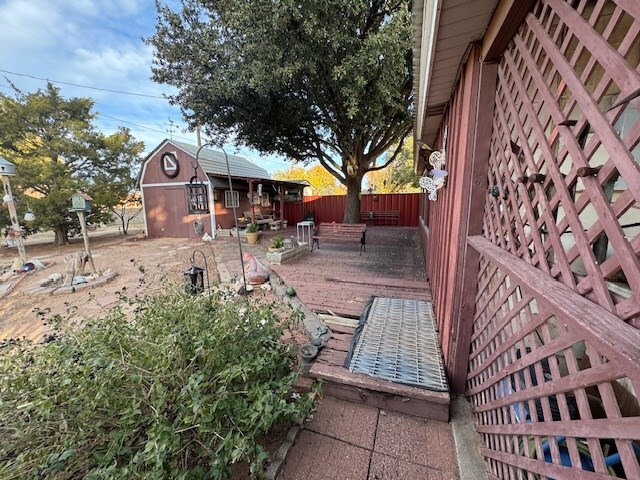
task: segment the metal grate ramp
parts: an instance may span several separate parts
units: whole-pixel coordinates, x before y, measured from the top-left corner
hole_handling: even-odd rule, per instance
[[[431,302],[375,297],[367,314],[361,324],[362,328],[359,334],[354,336],[355,344],[348,367],[350,371],[364,374],[377,378],[436,391],[448,391],[448,386],[444,370],[441,351],[439,345],[433,308]]]

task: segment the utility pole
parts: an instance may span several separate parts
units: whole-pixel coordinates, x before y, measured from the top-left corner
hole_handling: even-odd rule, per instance
[[[169,125],[167,130],[168,134],[169,132],[170,138],[172,141],[172,136],[174,129],[174,124],[175,122],[169,117],[168,122],[169,120]]]

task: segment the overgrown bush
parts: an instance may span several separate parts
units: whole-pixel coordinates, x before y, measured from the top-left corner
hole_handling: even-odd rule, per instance
[[[269,306],[255,307],[243,302],[212,303],[205,297],[189,298],[177,292],[146,297],[137,304],[133,320],[125,314],[125,304],[110,311],[105,318],[90,320],[81,327],[73,327],[58,318],[58,334],[47,343],[32,345],[18,341],[6,342],[0,352],[0,479],[171,479],[228,478],[231,463],[247,460],[253,475],[259,477],[268,456],[256,439],[277,423],[297,421],[309,414],[313,401],[312,395],[291,395],[297,375],[292,369],[296,347],[280,340],[287,324],[279,321]]]

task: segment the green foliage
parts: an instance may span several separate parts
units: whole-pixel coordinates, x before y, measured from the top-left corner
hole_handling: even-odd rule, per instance
[[[169,479],[228,479],[231,463],[249,460],[254,476],[259,476],[268,455],[256,440],[276,423],[302,420],[310,411],[314,396],[290,394],[298,374],[291,369],[295,358],[295,345],[282,343],[282,333],[289,323],[278,320],[271,305],[258,308],[243,302],[217,303],[203,296],[190,297],[174,292],[147,297],[135,304],[135,319],[128,318],[125,305],[112,309],[105,318],[91,320],[82,327],[73,327],[57,318],[59,335],[38,346],[12,340],[0,348],[0,430],[0,478],[7,479]]]
[[[111,135],[103,135],[94,128],[95,115],[92,99],[82,98],[63,99],[57,87],[48,84],[47,89],[28,94],[15,89],[14,96],[0,94],[0,154],[16,165],[16,176],[11,179],[12,187],[18,200],[18,212],[21,217],[28,206],[35,212],[36,221],[24,226],[31,231],[46,229],[56,231],[56,243],[67,243],[67,235],[79,229],[78,216],[69,213],[70,197],[79,189],[94,197],[93,210],[88,219],[92,223],[104,222],[111,218],[110,210],[116,206],[135,189],[136,172],[144,145],[135,140],[127,129],[123,128]]]
[[[420,178],[414,173],[413,160],[413,140],[411,137],[403,146],[396,158],[386,168],[372,171],[367,174],[367,181],[370,186],[374,187],[376,193],[396,193],[421,192],[418,182]]]
[[[284,237],[281,235],[277,235],[271,239],[271,247],[274,248],[282,248],[284,245]]]
[[[202,125],[207,134],[218,141],[228,137],[266,153],[277,153],[302,162],[317,160],[348,189],[347,209],[351,214],[350,221],[359,221],[358,197],[363,177],[381,155],[394,145],[400,145],[412,126],[411,108],[412,76],[411,2],[407,0],[385,0],[373,2],[365,0],[260,0],[253,1],[227,0],[212,2],[201,0],[181,0],[180,10],[158,4],[158,21],[155,35],[147,40],[155,49],[153,80],[177,87],[178,93],[170,99],[181,107],[185,119],[191,126]]]
[[[312,194],[317,195],[342,195],[346,193],[346,190],[325,168],[318,164],[307,168],[303,167],[295,167],[283,170],[275,171],[272,175],[272,179],[285,180],[305,180],[309,182],[311,186]]]
[[[256,223],[251,223],[247,225],[246,229],[246,233],[255,233],[259,232],[259,225]]]

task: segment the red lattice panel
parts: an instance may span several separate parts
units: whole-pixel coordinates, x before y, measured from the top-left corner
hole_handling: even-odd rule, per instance
[[[546,0],[537,3],[504,54],[499,69],[489,174],[490,195],[485,207],[484,234],[491,242],[525,261],[638,328],[640,324],[640,75],[640,2],[632,0],[603,1],[587,0],[576,1]]]
[[[600,479],[614,477],[633,479],[640,478],[640,406],[637,400],[640,384],[640,372],[637,367],[640,356],[640,331],[622,323],[617,317],[554,280],[531,264],[512,255],[481,237],[472,237],[469,244],[481,254],[478,293],[469,367],[467,390],[477,421],[477,430],[484,444],[483,453],[494,476],[501,478]]]

